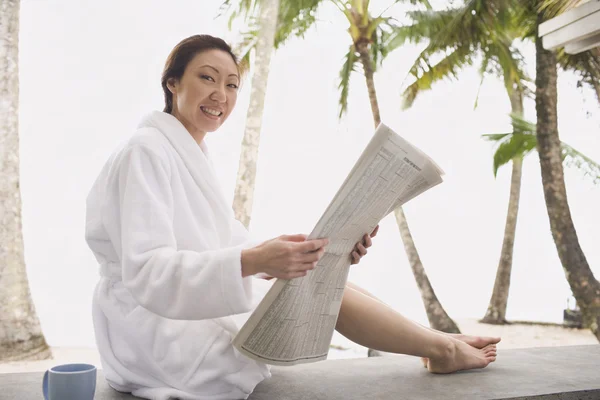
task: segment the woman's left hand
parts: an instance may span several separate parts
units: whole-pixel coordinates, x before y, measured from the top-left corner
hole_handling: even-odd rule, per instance
[[[351,254],[352,259],[351,264],[358,264],[363,256],[367,254],[367,248],[372,246],[372,242],[371,238],[375,237],[379,229],[379,225],[377,225],[371,234],[365,234],[362,241],[358,242],[355,247]]]

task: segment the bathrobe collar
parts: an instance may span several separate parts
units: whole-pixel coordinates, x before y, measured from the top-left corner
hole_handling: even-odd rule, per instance
[[[183,161],[190,173],[193,179],[201,191],[206,194],[206,197],[211,204],[214,211],[227,221],[232,217],[232,210],[228,206],[216,176],[215,170],[209,157],[208,148],[203,140],[199,145],[192,136],[178,119],[170,114],[164,112],[154,111],[144,117],[139,127],[151,127],[155,128],[165,136]]]

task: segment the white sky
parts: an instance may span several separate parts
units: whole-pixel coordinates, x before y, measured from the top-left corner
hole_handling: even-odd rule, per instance
[[[25,249],[32,294],[47,338],[51,345],[93,345],[91,298],[99,269],[84,240],[85,197],[101,167],[114,147],[131,134],[143,114],[163,107],[160,76],[166,55],[178,41],[195,33],[208,33],[231,39],[225,19],[213,20],[220,1],[104,0],[22,0],[20,58],[21,106],[21,163]],[[435,291],[452,318],[482,317],[489,301],[498,262],[508,198],[510,167],[503,167],[495,180],[492,171],[492,145],[480,138],[480,134],[508,131],[510,106],[499,79],[489,79],[484,82],[477,111],[472,109],[480,78],[475,67],[464,71],[457,81],[437,84],[433,90],[421,96],[411,110],[400,111],[400,86],[419,49],[409,45],[392,54],[375,77],[383,122],[430,155],[446,171],[445,182],[404,207],[418,249]],[[273,57],[262,132],[252,232],[265,239],[287,233],[309,233],[374,131],[364,78],[355,72],[351,84],[348,115],[338,121],[338,74],[349,45],[346,23],[329,4],[319,13],[321,22],[302,39],[291,41]],[[508,317],[514,319],[560,321],[569,291],[552,239],[544,203],[537,154],[532,154],[525,162]],[[350,277],[402,313],[426,323],[423,307],[393,217],[383,220],[375,245],[361,264],[352,268]],[[596,160],[600,160],[600,109],[592,92],[575,88],[574,76],[561,74],[559,82],[559,119],[561,138]],[[600,188],[571,170],[566,175],[570,205],[581,244],[597,278],[600,274],[600,250],[597,245],[600,234]],[[227,197],[232,198],[251,83],[247,78],[236,109],[222,130],[209,135],[208,141]],[[531,45],[525,46],[529,70],[533,72],[535,59]],[[527,101],[526,116],[534,120],[534,103]],[[379,11],[387,2],[373,0],[373,6]],[[402,19],[402,9],[396,8],[389,14]]]

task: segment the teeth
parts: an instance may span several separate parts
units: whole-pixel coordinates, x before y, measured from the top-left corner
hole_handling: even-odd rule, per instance
[[[208,108],[204,107],[202,107],[202,110],[207,113],[211,115],[218,116],[219,116],[223,113],[222,112]]]

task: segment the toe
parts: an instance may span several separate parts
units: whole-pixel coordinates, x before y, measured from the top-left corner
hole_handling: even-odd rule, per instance
[[[488,350],[484,351],[484,354],[489,355],[496,355],[497,353],[496,349],[486,349]]]

